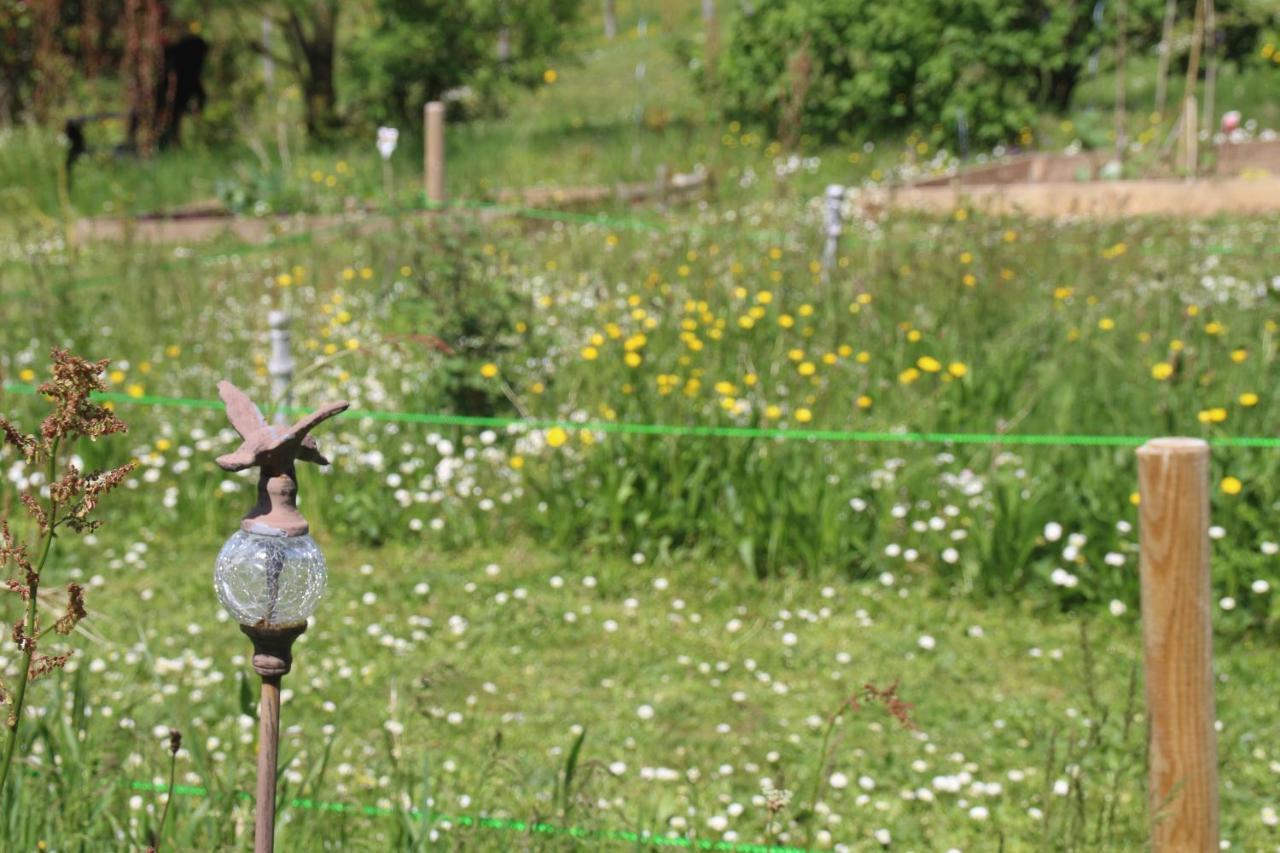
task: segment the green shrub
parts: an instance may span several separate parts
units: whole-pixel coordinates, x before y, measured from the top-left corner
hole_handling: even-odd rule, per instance
[[[351,91],[361,92],[361,103],[355,105],[374,120],[413,124],[419,122],[422,104],[458,86],[469,85],[489,101],[506,85],[533,85],[540,81],[547,59],[559,49],[581,7],[581,0],[524,0],[518,3],[484,0],[414,2],[410,0],[377,0],[371,25],[351,35],[346,46],[351,72]],[[503,32],[506,38],[505,57],[499,46]]]
[[[1112,40],[1111,18],[1093,19],[1094,3],[1003,3],[998,0],[905,0],[893,3],[875,3],[864,0],[756,0],[742,4],[730,21],[728,42],[715,77],[730,114],[773,124],[783,140],[806,133],[823,139],[861,138],[906,127],[930,129],[935,142],[955,135],[961,116],[974,143],[989,144],[1015,139],[1034,123],[1039,107],[1064,108],[1091,55]],[[1154,13],[1146,2],[1129,4],[1130,21],[1148,20]]]

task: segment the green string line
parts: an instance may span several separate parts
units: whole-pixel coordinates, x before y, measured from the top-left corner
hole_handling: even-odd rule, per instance
[[[577,827],[563,827],[541,821],[527,821],[480,816],[427,813],[415,808],[403,812],[418,821],[426,816],[434,824],[450,823],[461,827],[486,829],[587,839],[608,840],[697,850],[726,851],[733,853],[809,853],[804,848],[658,835],[647,831],[637,832],[626,830],[593,830]],[[400,810],[376,806],[318,801],[307,798],[294,798],[289,801],[290,807],[302,810],[356,814],[373,817],[396,815]],[[201,786],[175,785],[172,793],[183,796],[204,797],[208,795],[207,789]],[[131,790],[163,793],[169,791],[166,784],[133,780]],[[234,796],[242,800],[252,800],[251,794],[238,791]]]
[[[747,439],[751,438],[802,441],[869,443],[1108,447],[1138,447],[1155,436],[1091,434],[1024,434],[900,431],[861,431],[595,421],[580,422],[561,419],[494,417],[368,410],[347,410],[341,418],[445,426],[504,428],[513,427],[538,430],[560,428],[570,432],[583,430],[612,434]],[[220,400],[102,392],[93,394],[94,399],[107,402],[181,408],[219,410],[225,406]],[[1280,437],[1243,436],[1206,439],[1211,445],[1234,448],[1280,448]],[[3,385],[4,392],[29,395],[37,394],[35,386],[12,383]],[[288,414],[304,414],[310,410],[287,407]]]

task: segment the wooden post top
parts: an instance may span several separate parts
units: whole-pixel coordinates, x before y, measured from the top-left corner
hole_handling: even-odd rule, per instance
[[[1175,455],[1190,454],[1196,455],[1203,454],[1207,455],[1210,449],[1208,442],[1202,439],[1189,437],[1163,437],[1151,439],[1138,448],[1137,453],[1141,456]]]

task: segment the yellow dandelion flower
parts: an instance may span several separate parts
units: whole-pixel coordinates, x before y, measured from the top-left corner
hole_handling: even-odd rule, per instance
[[[139,398],[145,395],[145,387],[140,384],[131,384],[126,388],[126,392],[130,397]]]
[[[965,363],[956,361],[958,362],[953,362],[948,365],[948,373],[955,378],[961,378],[968,374],[968,368]]]
[[[624,360],[627,366],[633,368],[639,367],[643,360],[640,354],[636,352],[627,352],[624,357]]]
[[[597,348],[593,346],[586,346],[581,349],[580,353],[583,359],[590,361],[595,360],[599,355]]]
[[[498,375],[499,370],[496,364],[492,363],[486,363],[480,367],[480,375],[486,379],[492,379]]]
[[[1151,370],[1151,374],[1154,379],[1161,381],[1168,379],[1173,374],[1174,370],[1173,366],[1166,362],[1159,362],[1152,366]]]
[[[1141,499],[1139,493],[1135,491],[1131,493],[1129,497],[1129,501],[1132,505],[1136,506],[1140,505]]]
[[[781,314],[778,319],[778,324],[783,328],[790,328],[794,326],[795,322],[794,318],[789,314]]]
[[[1212,321],[1205,325],[1204,331],[1210,335],[1220,335],[1226,329],[1219,321]]]
[[[568,434],[563,428],[556,426],[551,428],[546,432],[545,437],[548,445],[554,448],[558,448],[564,445],[568,439]]]
[[[509,460],[510,467],[515,470],[519,470],[524,467],[525,461],[523,457],[519,455],[514,455]]]
[[[1222,492],[1228,495],[1236,495],[1241,492],[1243,485],[1239,479],[1233,476],[1226,476],[1221,480],[1220,487]]]
[[[275,280],[277,285],[281,287],[289,287],[294,283],[292,275],[288,273],[282,273],[277,275]]]
[[[1259,395],[1252,392],[1245,392],[1239,396],[1238,401],[1241,406],[1248,407],[1252,407],[1257,405],[1259,401]]]
[[[172,358],[178,357],[181,353],[181,346],[174,344],[167,347],[165,351],[166,356]]]
[[[937,359],[930,356],[922,356],[917,361],[917,366],[922,370],[929,373],[935,373],[940,371],[942,367],[941,363]]]
[[[770,304],[773,300],[773,294],[767,289],[756,294],[756,301],[763,305]]]
[[[360,277],[364,280],[369,280],[373,278],[374,273],[372,268],[368,267],[365,267],[360,270]]]
[[[1244,349],[1236,349],[1231,354],[1231,358],[1234,363],[1242,363],[1248,359],[1248,351]]]
[[[794,414],[795,420],[800,423],[809,423],[812,419],[812,414],[810,410],[802,407],[797,409]]]
[[[816,366],[811,362],[806,361],[799,364],[797,368],[798,373],[802,376],[812,376],[816,371]]]
[[[966,251],[959,254],[959,262],[964,265],[967,265],[971,263],[973,259],[972,253]]]
[[[779,406],[771,404],[771,405],[766,406],[764,413],[766,418],[775,420],[781,417],[782,412]]]
[[[869,396],[864,394],[858,397],[855,404],[861,409],[869,409],[873,404],[873,399]]]
[[[166,438],[161,438],[155,442],[155,449],[162,453],[168,450],[172,447],[172,442]]]
[[[554,69],[546,69],[543,73],[543,80],[547,85],[551,85],[555,84],[558,78],[558,72]]]
[[[899,381],[903,384],[910,384],[916,381],[920,376],[920,371],[913,367],[902,371],[899,375]]]
[[[1115,329],[1115,321],[1111,318],[1105,317],[1099,320],[1098,324],[1099,330],[1108,331]]]
[[[29,368],[25,368],[19,374],[19,378],[24,382],[31,383],[36,377],[35,372]]]

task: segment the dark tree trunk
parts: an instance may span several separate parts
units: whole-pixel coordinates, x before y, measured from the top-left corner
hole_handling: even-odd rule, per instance
[[[337,95],[335,79],[336,40],[339,5],[335,0],[325,0],[314,5],[311,17],[312,22],[310,33],[296,11],[289,12],[288,31],[295,54],[301,57],[300,68],[304,100],[305,122],[308,135],[314,139],[324,139],[332,135],[339,124],[337,112]]]

